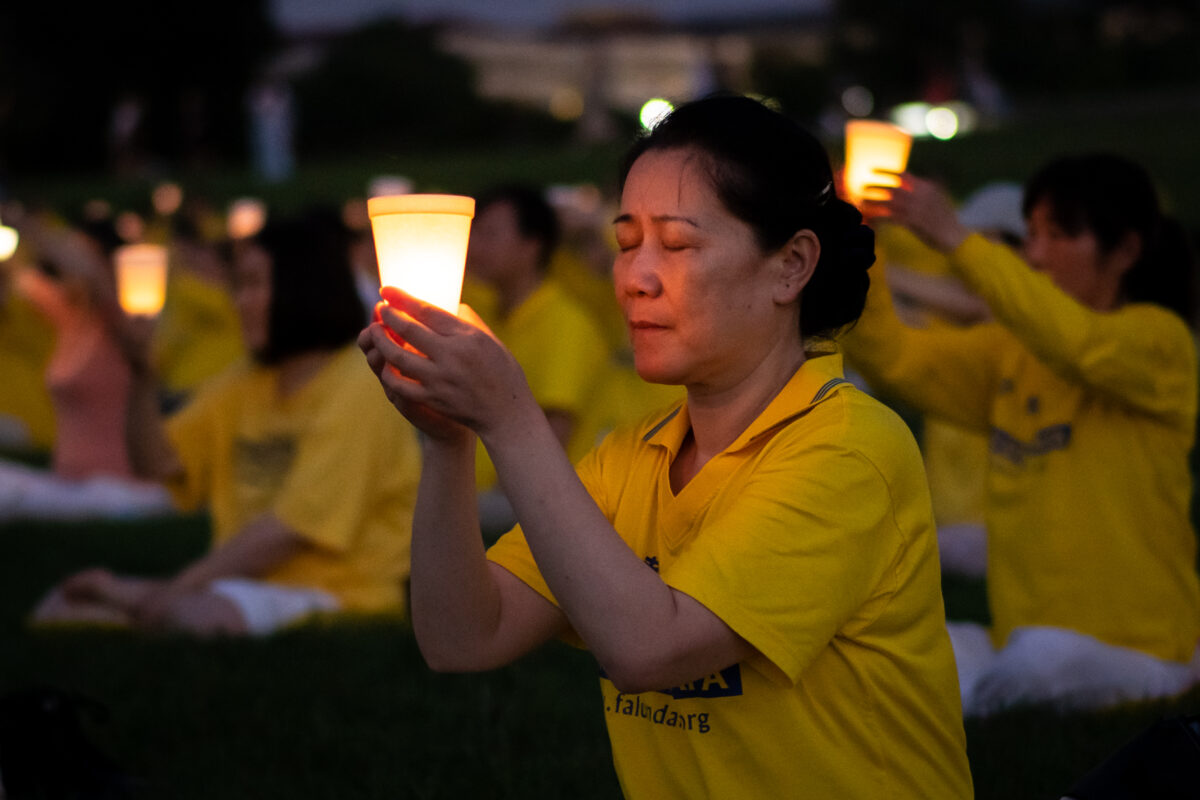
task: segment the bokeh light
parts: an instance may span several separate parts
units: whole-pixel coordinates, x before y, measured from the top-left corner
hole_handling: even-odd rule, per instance
[[[549,101],[549,113],[557,120],[567,122],[579,119],[584,113],[584,98],[581,92],[572,87],[560,87],[552,92]]]
[[[170,216],[179,210],[183,201],[183,190],[178,184],[171,182],[164,182],[155,187],[151,196],[153,206],[157,214],[164,216]]]
[[[893,108],[889,116],[892,122],[902,128],[915,137],[925,137],[929,135],[927,124],[927,116],[931,108],[930,104],[922,102],[913,102],[899,105]]]
[[[144,221],[138,213],[131,211],[123,211],[114,219],[114,226],[118,235],[123,241],[132,243],[141,241],[145,235],[146,226]]]
[[[267,215],[267,209],[265,203],[260,199],[248,197],[243,197],[232,202],[229,208],[227,218],[227,234],[232,240],[245,239],[255,235],[265,226]]]
[[[925,116],[925,126],[931,136],[940,140],[950,140],[959,132],[959,119],[954,110],[945,106],[938,106],[930,109]]]
[[[673,104],[663,98],[654,98],[645,102],[641,108],[639,115],[639,122],[645,130],[651,130],[669,114],[674,110]]]
[[[0,261],[7,261],[13,256],[17,248],[19,241],[19,237],[18,232],[14,228],[4,225],[0,225]]]
[[[842,106],[846,113],[855,117],[868,117],[874,110],[875,102],[873,93],[865,87],[858,85],[846,88],[842,93],[840,98]]]

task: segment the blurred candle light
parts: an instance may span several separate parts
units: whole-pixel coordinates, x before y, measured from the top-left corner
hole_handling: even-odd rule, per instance
[[[886,122],[871,120],[850,120],[845,125],[845,161],[844,184],[848,200],[860,208],[864,200],[887,200],[887,193],[879,190],[867,191],[865,187],[874,186],[896,187],[900,185],[899,177],[888,173],[900,173],[905,170],[911,146],[912,136],[900,127]]]
[[[169,216],[178,211],[182,204],[183,198],[183,190],[178,184],[171,182],[163,182],[156,186],[152,193],[152,204],[156,212],[162,216]]]
[[[260,232],[266,223],[267,215],[267,206],[260,198],[244,197],[233,201],[229,207],[227,215],[227,233],[230,238],[236,240],[249,238]]]
[[[130,315],[156,316],[162,309],[165,299],[168,257],[166,248],[161,245],[144,243],[121,246],[114,253],[119,302],[123,310]]]
[[[457,314],[462,288],[466,255],[475,202],[472,197],[432,194],[407,194],[369,198],[367,202],[378,260],[381,285],[395,287],[453,314]]]
[[[7,261],[13,256],[17,248],[19,241],[19,235],[16,229],[5,225],[0,224],[0,261]]]

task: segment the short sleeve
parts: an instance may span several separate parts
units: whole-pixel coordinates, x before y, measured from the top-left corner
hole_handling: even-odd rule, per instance
[[[706,523],[703,532],[662,574],[667,584],[697,600],[753,645],[773,668],[765,672],[792,685],[809,664],[876,593],[885,591],[904,542],[896,523],[889,486],[877,466],[862,453],[836,445],[805,446],[792,441],[792,452],[763,464],[735,502]]]
[[[293,464],[273,504],[272,513],[286,525],[307,540],[335,552],[344,552],[363,528],[364,516],[374,508],[372,498],[378,494],[380,485],[390,479],[410,480],[419,473],[419,450],[414,438],[403,430],[407,423],[387,402],[382,392],[364,380],[351,380],[318,409],[299,437]]]
[[[208,503],[222,456],[219,450],[228,447],[231,433],[226,430],[235,414],[231,403],[245,370],[236,369],[218,379],[195,395],[189,402],[166,420],[167,438],[183,468],[181,474],[166,483],[177,506],[185,510],[196,510]]]

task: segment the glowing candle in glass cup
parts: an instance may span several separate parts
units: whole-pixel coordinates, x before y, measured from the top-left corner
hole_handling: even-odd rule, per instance
[[[901,173],[905,170],[911,147],[911,135],[900,127],[886,122],[871,120],[850,120],[845,127],[845,167],[843,181],[848,201],[861,208],[864,200],[888,200],[887,192],[880,190],[867,190],[868,186],[896,187],[900,185],[899,176],[890,173]]]
[[[126,314],[144,316],[157,316],[162,309],[165,299],[168,258],[165,246],[154,244],[133,244],[120,247],[114,252],[119,303]]]
[[[475,207],[474,198],[455,195],[423,194],[406,194],[368,198],[368,206],[379,267],[381,285],[396,287],[422,300],[454,314],[458,314],[471,224]]]

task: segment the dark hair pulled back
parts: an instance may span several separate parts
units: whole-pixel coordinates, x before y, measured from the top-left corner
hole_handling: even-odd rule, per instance
[[[693,149],[699,152],[713,189],[726,209],[753,229],[764,253],[784,246],[799,230],[812,230],[821,243],[820,259],[800,299],[800,333],[803,338],[830,336],[860,318],[869,285],[867,270],[874,261],[874,235],[856,208],[837,197],[828,156],[818,140],[789,118],[748,97],[719,95],[681,105],[633,144],[627,153],[621,170],[621,188],[636,160],[650,150]]]
[[[1124,301],[1154,303],[1175,312],[1195,328],[1196,302],[1194,256],[1187,234],[1179,223],[1161,212],[1155,184],[1145,168],[1126,157],[1109,153],[1092,153],[1057,158],[1041,168],[1027,183],[1022,208],[1027,218],[1035,206],[1044,201],[1054,222],[1072,237],[1087,232],[1095,237],[1102,253],[1112,253],[1130,233],[1137,235],[1141,244],[1140,258],[1123,276],[1121,290]]]

